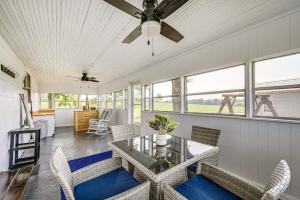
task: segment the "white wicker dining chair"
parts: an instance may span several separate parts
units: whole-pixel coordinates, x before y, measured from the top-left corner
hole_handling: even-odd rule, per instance
[[[50,166],[53,173],[64,192],[67,200],[84,199],[89,195],[93,195],[92,193],[96,190],[92,190],[90,194],[83,194],[86,196],[83,198],[76,198],[76,187],[81,184],[92,183],[88,181],[92,181],[99,177],[104,176],[112,172],[121,168],[121,159],[117,158],[107,159],[83,168],[72,173],[69,167],[68,162],[65,156],[61,147],[57,147],[54,151],[50,159]],[[150,182],[147,181],[143,183],[136,186],[129,187],[125,185],[122,186],[124,191],[125,186],[126,191],[121,192],[107,198],[105,199],[114,200],[123,200],[127,199],[140,200],[148,200],[149,198]],[[131,179],[130,174],[126,175],[127,171],[125,174],[128,178],[126,180]],[[99,196],[98,195],[99,199],[104,199]],[[101,188],[101,190],[105,190],[105,188]],[[111,188],[111,185],[106,186]],[[123,171],[123,177],[124,175],[124,169]],[[94,185],[91,189],[95,187]]]
[[[139,128],[134,124],[128,124],[126,125],[120,125],[112,126],[111,128],[112,130],[113,140],[116,141],[124,140],[135,137],[137,135],[136,133]]]
[[[266,184],[265,188],[261,188],[257,186],[258,184],[230,172],[224,170],[212,165],[206,163],[202,163],[202,169],[201,174],[194,177],[191,179],[196,179],[200,176],[203,176],[213,182],[209,182],[217,185],[217,187],[220,187],[234,194],[243,199],[252,200],[278,200],[281,194],[286,190],[289,185],[291,179],[291,175],[289,167],[286,161],[281,160],[276,167],[273,172]],[[189,195],[193,193],[193,188],[190,190],[185,190],[189,192],[184,195],[178,192],[178,188],[182,185],[178,185],[174,188],[166,184],[164,187],[164,200],[187,200]],[[200,188],[200,190],[207,187],[206,185],[192,185],[196,180],[189,180],[184,184]],[[215,193],[218,191],[211,190],[209,191],[205,189],[201,191],[209,196],[211,191]]]

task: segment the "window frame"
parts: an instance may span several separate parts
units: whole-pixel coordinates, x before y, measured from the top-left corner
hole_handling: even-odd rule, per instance
[[[53,108],[56,109],[79,109],[80,107],[80,95],[78,94],[60,93],[52,93],[53,95]],[[55,96],[55,94],[68,95],[72,95],[77,96],[77,101],[56,101]],[[58,107],[56,106],[56,102],[77,102],[77,106],[75,107],[66,107],[68,108]]]
[[[143,95],[142,93],[143,97],[143,106],[144,104],[143,108],[143,111],[150,111],[151,109],[151,89],[150,84],[147,84],[142,86],[143,88]],[[146,87],[150,88],[148,89],[149,97],[146,96]],[[150,108],[146,109],[146,101],[148,101],[149,107]]]
[[[150,103],[151,111],[159,112],[172,113],[181,113],[182,108],[181,107],[182,105],[181,100],[182,102],[181,95],[181,91],[183,88],[181,81],[181,77],[176,77],[174,78],[165,80],[151,83],[152,89],[151,91],[150,89],[150,99],[151,99]],[[154,85],[157,84],[171,81],[176,80],[178,79],[180,83],[180,91],[178,96],[170,95],[163,96],[159,97],[155,97],[154,94]],[[155,105],[155,99],[160,98],[172,98],[174,97],[178,97],[180,100],[180,107],[179,111],[167,111],[159,110],[155,110],[154,103]]]
[[[194,73],[183,76],[184,80],[184,98],[183,96],[184,102],[184,113],[187,114],[197,114],[206,115],[221,116],[246,117],[247,115],[247,98],[247,69],[248,65],[244,62],[240,62],[242,63],[237,63],[226,65],[222,67],[217,67],[211,70],[204,71],[202,72]],[[238,66],[243,66],[244,70],[243,76],[244,80],[244,89],[228,90],[213,91],[205,92],[190,93],[189,95],[187,92],[187,77],[195,76],[197,75],[206,74],[212,72],[224,70],[236,67],[240,67]],[[240,114],[236,114],[216,113],[196,112],[188,112],[188,102],[187,97],[189,96],[204,95],[215,94],[226,93],[230,93],[232,92],[244,92],[244,114],[238,115]]]
[[[105,101],[105,108],[110,109],[114,109],[114,93],[112,92],[109,92],[105,93],[105,98],[106,96]],[[108,102],[109,102],[107,97],[108,93],[109,95],[110,93],[112,98],[111,103],[112,107],[108,107]]]
[[[118,90],[114,92],[113,95],[113,101],[114,103],[113,108],[117,110],[124,110],[124,94],[123,90]],[[117,108],[116,106],[116,102],[118,101],[121,101],[122,103],[122,104],[121,108]],[[122,94],[122,98],[117,100],[116,97],[116,93],[121,93]]]
[[[254,119],[261,119],[290,121],[294,121],[298,122],[300,121],[300,117],[283,117],[277,116],[279,117],[273,116],[268,116],[254,115],[254,114],[256,107],[255,103],[256,101],[256,93],[255,95],[256,90],[255,83],[256,83],[255,74],[255,67],[256,69],[255,63],[262,61],[265,61],[280,58],[294,55],[299,54],[300,56],[300,50],[291,50],[293,51],[282,52],[275,54],[270,55],[258,58],[253,59],[250,61],[251,67],[252,65],[251,71],[252,75],[251,84],[251,97],[252,95],[251,102],[252,109],[251,112],[251,118]],[[293,87],[285,88],[287,87],[274,86],[270,87],[260,88],[260,90],[274,90],[289,89],[293,89],[300,88],[300,85],[297,86],[299,87]]]

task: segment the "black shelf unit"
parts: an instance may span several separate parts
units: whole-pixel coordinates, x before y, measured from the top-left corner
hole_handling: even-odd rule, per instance
[[[9,162],[9,169],[13,169],[29,164],[37,164],[40,154],[40,129],[38,128],[27,128],[23,129],[19,129],[13,130],[9,132],[10,136],[10,148],[9,153],[10,157]],[[21,143],[20,142],[20,136],[26,134],[33,134],[33,142]],[[32,156],[24,157],[19,158],[20,154],[19,150],[20,151],[24,150],[28,150],[29,149],[33,149],[33,154]]]

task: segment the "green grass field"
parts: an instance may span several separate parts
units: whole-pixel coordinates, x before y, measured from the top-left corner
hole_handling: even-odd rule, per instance
[[[221,105],[210,105],[192,104],[188,104],[187,109],[188,112],[203,113],[218,113],[220,106]],[[172,105],[171,103],[163,102],[158,102],[160,103],[155,103],[154,110],[161,111],[172,111],[173,109]],[[233,106],[234,114],[240,114],[240,115],[244,114],[245,111],[243,110],[246,109],[242,106]],[[222,114],[227,114],[229,113],[227,105],[223,110]]]

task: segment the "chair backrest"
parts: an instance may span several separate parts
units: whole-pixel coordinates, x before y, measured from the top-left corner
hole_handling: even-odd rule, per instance
[[[102,120],[109,121],[112,114],[112,111],[114,110],[110,109],[104,109],[101,114],[99,119]]]
[[[68,162],[61,147],[57,147],[52,154],[51,158],[50,159],[50,167],[53,173],[61,187],[62,187],[66,197],[66,199],[71,200],[75,200],[74,194],[73,192],[74,184],[73,186],[72,174],[68,164]]]
[[[286,190],[289,185],[291,178],[291,173],[288,165],[286,161],[285,160],[281,160],[273,171],[267,182],[266,186],[265,187],[265,193],[262,198],[262,200],[275,200],[279,199],[280,195]]]
[[[112,131],[112,133],[114,141],[126,140],[127,139],[131,138],[135,136],[136,127],[137,126],[133,124],[130,124],[126,125],[121,125],[113,126],[111,127]]]
[[[210,145],[214,146],[218,146],[218,142],[220,135],[221,131],[220,130],[203,127],[198,126],[194,125],[193,124],[192,129],[191,140],[194,141],[199,142]]]

